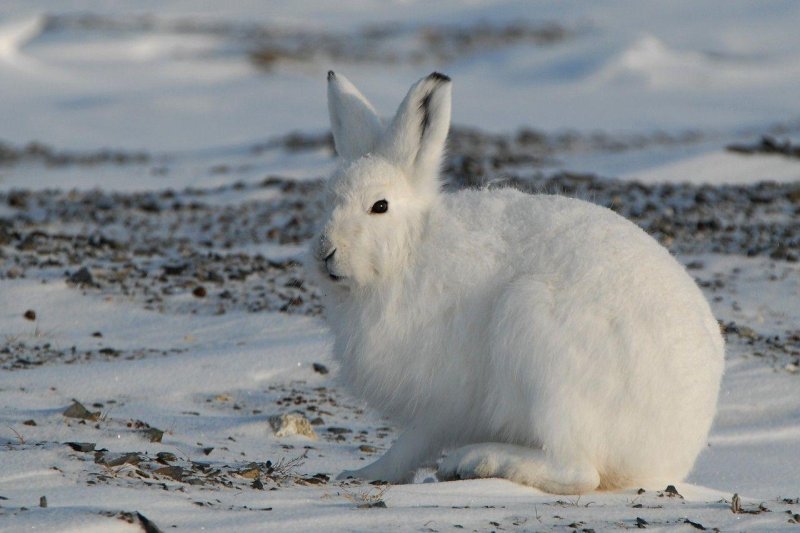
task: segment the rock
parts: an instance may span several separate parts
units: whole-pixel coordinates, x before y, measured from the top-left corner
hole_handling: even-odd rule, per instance
[[[188,263],[178,263],[176,264],[167,264],[163,266],[163,271],[165,275],[170,276],[179,275],[183,273],[187,269],[189,265]]]
[[[325,484],[328,480],[315,476],[311,476],[313,477],[302,478],[296,481],[298,484],[307,486],[310,485],[316,485]]]
[[[36,320],[37,315],[35,311],[31,309],[29,309],[24,312],[23,317],[28,320],[32,321]]]
[[[285,437],[295,435],[300,435],[315,440],[318,438],[307,418],[303,415],[299,413],[284,413],[286,414],[274,415],[269,418],[269,422],[274,432],[276,437]]]
[[[99,411],[93,412],[88,411],[81,403],[76,400],[73,400],[73,404],[68,407],[62,414],[66,417],[75,418],[94,421],[98,420],[101,414]]]
[[[95,463],[104,465],[109,467],[120,466],[125,464],[138,465],[144,458],[138,454],[134,452],[114,454],[107,454],[101,451],[95,453]]]
[[[79,442],[66,442],[65,444],[72,448],[73,450],[86,453],[94,451],[97,443]]]
[[[329,373],[329,372],[328,368],[324,365],[320,363],[313,363],[312,367],[314,371],[323,375],[325,375]]]
[[[243,477],[247,479],[258,479],[261,474],[261,471],[257,464],[253,463],[244,468],[236,472],[238,475]]]
[[[185,472],[183,468],[179,466],[167,466],[156,469],[153,474],[155,474],[171,478],[177,481],[182,481],[185,474]]]
[[[192,292],[193,296],[197,297],[198,298],[203,298],[207,296],[207,290],[202,285],[198,285]]]
[[[685,520],[684,518],[684,523],[689,525],[696,529],[701,530],[706,530],[707,528],[698,522],[696,522],[692,521],[687,518]]]
[[[25,422],[22,423],[27,426],[37,426],[35,420],[31,419],[23,421]]]
[[[162,530],[154,523],[143,515],[137,511],[135,515],[143,529],[144,533],[162,533]]]
[[[328,427],[327,430],[328,432],[333,434],[338,435],[349,433],[352,433],[352,430],[348,428],[340,427]]]
[[[790,251],[790,249],[783,243],[779,243],[777,247],[770,253],[770,258],[777,260],[785,260],[791,262],[798,262],[798,255]]]
[[[379,500],[374,502],[366,502],[358,505],[358,509],[366,509],[383,508],[387,508],[386,504],[383,500]]]
[[[739,493],[734,493],[734,494],[731,501],[731,511],[735,514],[741,513],[742,511],[741,504],[741,500],[738,494]]]
[[[758,340],[759,336],[753,329],[747,326],[739,326],[738,331],[740,336],[751,340]]]
[[[40,501],[39,506],[42,508],[47,508],[48,505],[46,495],[45,497],[44,495],[40,497]]]
[[[176,455],[170,452],[158,452],[156,457],[158,462],[163,464],[167,464],[167,463],[176,461],[177,459]]]
[[[93,285],[94,281],[93,277],[90,271],[85,267],[80,268],[80,269],[69,276],[67,281],[72,284],[85,285]]]
[[[377,452],[377,448],[373,446],[364,444],[358,447],[361,452],[368,453],[375,453]]]
[[[154,442],[159,443],[161,442],[163,437],[164,431],[156,428],[149,428],[143,431],[144,436],[148,438],[150,442]]]

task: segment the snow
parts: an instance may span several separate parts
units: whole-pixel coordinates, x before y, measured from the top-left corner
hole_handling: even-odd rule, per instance
[[[689,520],[716,527],[770,529],[788,526],[783,510],[798,507],[775,502],[778,497],[797,497],[800,468],[795,458],[800,428],[800,395],[796,394],[797,376],[773,370],[749,355],[743,346],[731,344],[718,417],[708,446],[687,483],[676,484],[685,500],[659,497],[655,486],[640,496],[633,490],[560,498],[498,480],[467,481],[390,487],[383,497],[388,509],[358,509],[335,484],[316,487],[285,486],[276,491],[232,490],[187,487],[183,491],[168,480],[169,490],[133,484],[122,468],[108,485],[84,486],[91,459],[59,443],[87,440],[113,452],[133,450],[153,454],[164,449],[199,461],[201,445],[219,448],[207,459],[243,462],[299,454],[303,445],[313,445],[302,471],[335,473],[354,462],[355,444],[272,437],[267,420],[270,410],[254,416],[245,410],[270,403],[269,385],[306,382],[307,386],[333,386],[330,378],[312,372],[313,361],[333,366],[328,358],[331,339],[320,320],[276,314],[229,314],[225,316],[171,316],[141,309],[133,303],[95,296],[76,297],[63,283],[27,280],[11,284],[6,281],[2,293],[3,329],[8,335],[61,345],[174,348],[182,351],[165,357],[158,354],[129,361],[47,365],[0,375],[0,403],[6,428],[0,484],[4,512],[2,524],[7,530],[124,527],[98,511],[138,511],[164,528],[174,524],[194,530],[244,529],[268,526],[287,531],[305,531],[325,525],[331,530],[442,527],[489,528],[492,522],[538,528],[581,521],[595,529],[630,524],[639,516],[655,525]],[[61,413],[74,397],[89,402],[106,402],[99,428],[68,421]],[[760,515],[734,515],[721,500],[729,497],[737,491],[749,502],[762,502],[774,512]],[[141,419],[167,431],[161,444],[148,443],[124,425],[125,420]],[[354,412],[343,408],[331,423],[371,428],[383,423],[368,413],[352,418]],[[26,308],[45,309],[35,324],[20,318]],[[751,265],[720,258],[726,264],[757,272]],[[48,509],[35,507],[41,495],[47,496]],[[356,495],[374,488],[368,486],[348,489]],[[716,271],[715,256],[701,257]],[[101,340],[90,336],[94,329],[104,332]],[[244,406],[242,412],[230,409],[234,401]],[[36,427],[22,425],[27,418],[36,420]],[[211,502],[199,508],[193,501]]]
[[[759,181],[792,182],[800,181],[800,160],[792,160],[771,155],[746,155],[720,151],[706,153],[662,165],[656,165],[651,168],[644,168],[619,177],[626,179],[633,179],[644,182],[684,182],[717,184],[731,183],[744,184]]]
[[[708,444],[687,481],[674,483],[682,498],[664,493],[665,486],[559,498],[498,479],[436,483],[430,470],[418,473],[415,484],[384,488],[352,482],[308,481],[317,473],[331,476],[374,459],[389,446],[397,430],[338,386],[328,330],[319,316],[246,309],[264,289],[273,310],[294,294],[275,296],[298,270],[284,265],[279,284],[268,285],[255,273],[237,290],[208,282],[209,298],[194,298],[184,278],[156,283],[164,262],[218,254],[225,265],[259,257],[289,264],[302,256],[305,234],[280,242],[262,235],[293,215],[282,211],[285,182],[312,185],[334,167],[331,149],[319,138],[327,132],[324,73],[332,68],[347,74],[385,115],[391,113],[412,81],[437,68],[454,78],[454,124],[514,138],[518,128],[535,129],[552,141],[571,135],[578,140],[543,153],[544,162],[499,169],[523,175],[571,171],[655,185],[666,182],[722,186],[774,181],[789,187],[800,182],[800,159],[777,154],[729,152],[728,144],[757,143],[763,134],[796,141],[800,135],[800,32],[800,4],[789,1],[640,2],[404,1],[191,2],[184,0],[127,2],[5,0],[0,7],[0,141],[23,155],[0,163],[0,346],[11,350],[0,357],[0,531],[141,531],[136,511],[165,530],[377,530],[618,529],[636,528],[639,517],[650,527],[694,530],[689,521],[722,530],[795,530],[800,496],[800,371],[800,266],[757,249],[753,256],[713,253],[698,236],[694,254],[678,256],[697,278],[727,332],[728,354],[718,413]],[[407,60],[364,60],[321,52],[260,67],[247,57],[261,42],[252,33],[272,28],[313,39],[323,34],[343,37],[344,46],[358,46],[365,28],[394,28],[398,33],[372,51],[399,53],[420,51],[419,27],[474,28],[514,23],[533,28],[554,22],[566,35],[546,44],[518,41],[481,45],[446,60],[434,54]],[[4,233],[6,219],[17,232],[43,231],[63,238],[99,235],[136,246],[168,239],[161,256],[135,255],[119,264],[102,250],[81,257],[95,273],[141,269],[164,299],[158,306],[147,301],[152,294],[68,284],[64,275],[83,266],[53,251],[57,264],[26,268],[14,261],[38,256]],[[268,417],[298,409],[325,420],[315,427],[319,440],[274,436]],[[175,453],[174,466],[219,469],[222,481],[195,471],[205,484],[194,485],[155,472],[157,452]],[[253,463],[286,461],[303,455],[302,464],[277,481],[262,473],[263,491],[242,473]],[[143,457],[141,465],[106,466],[65,442],[90,442],[107,455],[134,451]],[[231,212],[257,237],[221,243],[218,233],[237,229],[219,224]],[[135,226],[139,197],[150,193],[162,203],[151,221]],[[101,201],[80,203],[86,191],[122,195],[99,215],[94,209]],[[83,422],[61,414],[76,399],[101,417]],[[797,212],[771,211],[766,203],[763,231],[771,231],[769,216],[796,227]],[[733,514],[729,503],[736,492],[750,511],[762,503],[770,512]],[[9,191],[35,192],[26,209],[11,204]],[[215,312],[222,289],[231,289],[240,302]],[[149,442],[137,422],[165,431],[161,442]],[[30,141],[51,147],[51,159],[24,151]],[[296,132],[311,145],[292,149],[287,136]],[[75,194],[71,218],[55,214]],[[172,202],[201,206],[193,213],[167,207]],[[103,213],[115,213],[131,201],[121,217],[104,224]],[[797,253],[793,234],[786,234],[785,246]],[[304,189],[289,199],[314,201]],[[273,175],[281,178],[279,186],[261,186]],[[314,362],[328,367],[328,375],[314,371]],[[387,507],[360,508],[381,499]],[[104,148],[126,161],[102,156]]]
[[[762,127],[799,117],[795,89],[800,81],[800,40],[793,29],[800,7],[792,2],[775,2],[766,10],[756,3],[707,2],[701,10],[692,2],[671,2],[669,6],[632,7],[631,2],[534,4],[509,1],[463,4],[459,2],[389,2],[344,3],[332,9],[313,2],[227,3],[225,8],[179,3],[115,3],[113,8],[72,1],[55,12],[36,2],[5,2],[0,9],[0,70],[14,82],[4,93],[0,138],[43,141],[64,148],[108,146],[132,149],[173,150],[206,148],[248,142],[285,133],[287,123],[300,130],[325,129],[324,74],[329,68],[344,70],[386,114],[420,72],[442,67],[455,79],[454,122],[499,132],[530,125],[545,130],[569,129],[619,131],[706,129],[735,131],[744,127]],[[409,27],[423,23],[434,25],[555,21],[576,35],[540,48],[517,45],[462,57],[446,64],[427,59],[418,64],[356,63],[315,58],[305,63],[283,62],[266,75],[246,59],[249,43],[234,32],[179,32],[174,24],[207,20],[229,22],[243,31],[251,25],[346,32],[370,25]],[[69,14],[76,11],[121,18],[150,13],[154,26],[116,32],[67,26],[51,28],[41,22],[45,14]],[[411,34],[398,44],[407,47]]]

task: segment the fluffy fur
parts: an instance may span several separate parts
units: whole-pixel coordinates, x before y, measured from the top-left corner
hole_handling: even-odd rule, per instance
[[[503,477],[553,493],[569,493],[679,481],[686,476],[704,445],[715,411],[725,349],[716,320],[693,280],[669,253],[637,226],[607,209],[578,200],[548,195],[529,195],[513,190],[440,192],[438,174],[450,120],[450,79],[436,72],[414,84],[391,122],[384,128],[368,101],[344,77],[330,72],[328,94],[333,133],[341,165],[329,182],[326,218],[311,249],[309,269],[324,290],[327,319],[335,336],[334,355],[340,361],[342,381],[356,394],[405,428],[395,444],[376,463],[340,475],[407,483],[418,467],[433,464],[443,451],[451,450],[439,466],[439,478]],[[388,211],[381,214],[370,211],[377,200],[387,200]]]

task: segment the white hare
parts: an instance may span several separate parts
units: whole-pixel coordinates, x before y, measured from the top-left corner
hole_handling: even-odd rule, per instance
[[[438,467],[439,479],[502,477],[552,493],[572,493],[679,481],[686,476],[705,443],[715,411],[724,358],[724,343],[706,300],[685,270],[661,245],[632,223],[605,208],[560,196],[526,194],[512,189],[440,193],[439,170],[450,122],[451,79],[436,72],[413,85],[391,122],[385,127],[368,101],[345,77],[328,73],[329,116],[341,163],[328,185],[327,216],[311,249],[309,270],[324,290],[326,317],[335,336],[334,353],[341,365],[341,378],[352,391],[405,429],[383,457],[362,469],[339,475],[408,483],[419,466],[432,466],[443,451],[452,450]]]

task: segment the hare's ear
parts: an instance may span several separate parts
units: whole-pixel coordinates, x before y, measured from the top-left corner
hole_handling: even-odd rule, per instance
[[[434,181],[438,174],[450,124],[451,104],[451,87],[450,78],[435,71],[413,85],[398,109],[397,113],[381,141],[378,151],[403,168],[407,169],[412,179]]]
[[[383,130],[383,126],[373,107],[351,82],[346,77],[328,71],[328,105],[332,130],[337,153],[346,160],[354,160],[372,151],[376,145]]]

